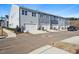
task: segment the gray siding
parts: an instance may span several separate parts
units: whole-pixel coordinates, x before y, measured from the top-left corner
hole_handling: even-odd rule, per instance
[[[20,24],[22,28],[22,26],[26,27],[26,25],[34,25],[37,31],[38,18],[38,16],[37,12],[35,18],[33,15],[32,17],[32,12],[34,11],[28,11],[30,10],[20,8],[20,22],[22,24]],[[27,15],[23,14],[25,15],[22,15],[22,10],[27,11]]]
[[[46,29],[50,29],[50,16],[42,13],[39,13],[38,17],[39,19],[39,27],[42,27],[40,28],[44,27]]]
[[[43,27],[48,30],[51,28],[57,27],[55,28],[60,29],[63,27],[64,27],[64,28],[69,26],[70,24],[69,25],[69,20],[65,20],[67,19],[59,16],[57,16],[53,15],[42,12],[33,10],[32,9],[24,8],[13,5],[11,9],[11,11],[9,21],[9,26],[10,28],[14,28],[18,25],[19,27],[19,24],[21,28],[23,25],[26,29],[26,26],[28,28],[29,27],[28,31],[29,29],[32,30],[36,30],[41,27],[42,29]],[[25,12],[23,16],[22,11],[22,10],[27,11],[27,15],[25,15]],[[32,12],[36,13],[36,16],[33,16]]]

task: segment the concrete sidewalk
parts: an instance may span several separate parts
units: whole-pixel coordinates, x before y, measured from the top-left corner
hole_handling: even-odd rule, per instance
[[[64,50],[54,47],[50,46],[51,45],[48,45],[44,46],[33,51],[28,54],[70,54],[70,53]]]
[[[7,38],[16,37],[16,34],[13,32],[9,30],[5,29],[2,30],[5,31],[7,34],[8,35]]]
[[[35,31],[30,31],[30,33],[35,34],[42,34],[50,32],[62,32],[58,30],[51,30],[45,31],[41,30],[37,30]]]
[[[66,42],[67,43],[79,45],[79,36],[75,36],[61,41],[62,42]]]

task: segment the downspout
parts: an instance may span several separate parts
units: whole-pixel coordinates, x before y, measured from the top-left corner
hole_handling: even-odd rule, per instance
[[[19,8],[19,27],[21,27],[21,22],[20,11],[20,6]]]

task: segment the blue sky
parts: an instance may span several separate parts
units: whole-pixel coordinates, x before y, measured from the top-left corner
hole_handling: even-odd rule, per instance
[[[79,17],[79,4],[19,4],[19,6],[23,6],[29,8],[36,10],[42,11],[45,12],[56,15],[66,17]],[[0,16],[3,16],[10,13],[11,5],[12,4],[0,4]],[[17,5],[18,5],[18,4],[17,3]]]

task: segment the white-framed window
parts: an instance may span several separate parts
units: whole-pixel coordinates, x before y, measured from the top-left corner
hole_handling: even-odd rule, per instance
[[[22,10],[22,15],[24,15],[24,10]]]
[[[44,15],[42,14],[40,14],[40,18],[43,18]]]
[[[25,11],[25,15],[27,15],[27,11]]]
[[[22,15],[27,15],[27,10],[22,10]]]
[[[49,17],[49,15],[45,15],[46,17],[47,20]]]
[[[54,24],[58,24],[58,20],[51,20],[51,23]]]
[[[32,16],[36,17],[36,13],[34,12],[32,12]]]

